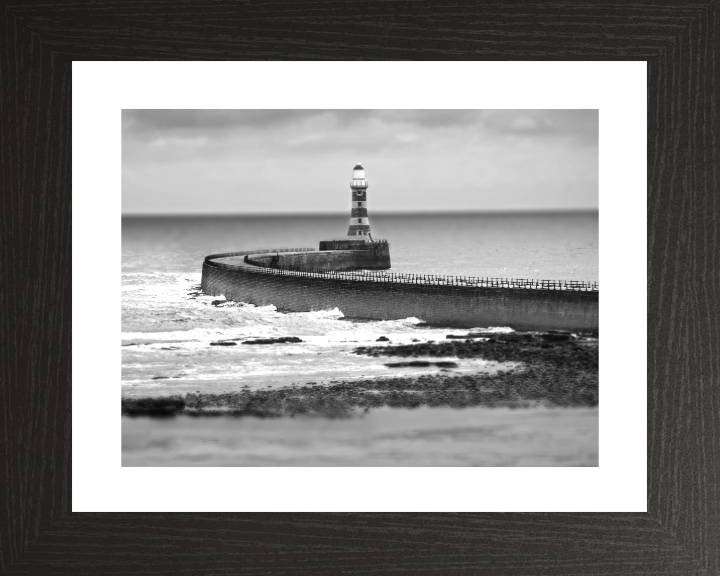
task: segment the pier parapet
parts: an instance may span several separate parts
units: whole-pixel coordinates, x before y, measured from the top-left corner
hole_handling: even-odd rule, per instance
[[[417,317],[430,325],[471,328],[475,327],[508,326],[517,330],[541,330],[556,329],[593,332],[598,330],[599,289],[596,282],[584,282],[444,276],[421,274],[402,274],[377,271],[346,271],[285,261],[286,265],[279,265],[284,257],[294,259],[296,255],[319,255],[324,262],[341,257],[346,252],[291,249],[287,252],[263,250],[211,255],[203,262],[202,289],[206,294],[262,306],[272,304],[282,311],[301,312],[338,308],[348,318],[390,320]],[[271,258],[278,258],[274,265]]]

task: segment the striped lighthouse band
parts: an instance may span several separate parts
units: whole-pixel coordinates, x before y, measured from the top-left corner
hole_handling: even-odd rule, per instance
[[[370,227],[366,225],[365,226],[359,225],[350,225],[347,236],[370,236]]]
[[[369,228],[369,218],[367,217],[351,217],[350,220],[350,225],[353,226],[368,226]]]

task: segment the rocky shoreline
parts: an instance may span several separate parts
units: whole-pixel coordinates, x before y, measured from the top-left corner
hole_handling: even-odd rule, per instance
[[[532,333],[447,335],[447,341],[394,345],[369,346],[356,348],[354,353],[375,357],[423,358],[393,363],[399,365],[417,363],[440,366],[444,362],[433,362],[436,357],[474,358],[510,363],[516,368],[491,374],[455,375],[443,368],[439,374],[411,377],[370,379],[350,382],[336,381],[322,387],[312,382],[271,390],[249,390],[223,394],[191,394],[151,398],[122,398],[122,414],[129,416],[170,416],[177,415],[204,416],[221,415],[267,417],[310,415],[329,417],[343,417],[380,407],[415,408],[420,406],[461,408],[477,406],[500,406],[519,407],[539,405],[554,407],[593,407],[598,405],[598,339],[596,334],[578,335],[561,332],[548,332],[543,334]]]

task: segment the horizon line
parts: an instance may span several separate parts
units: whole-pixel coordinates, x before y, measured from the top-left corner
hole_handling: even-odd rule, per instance
[[[586,213],[599,213],[599,208],[558,208],[556,209],[507,209],[477,210],[407,211],[373,211],[372,216],[426,216],[449,215],[484,214],[553,214]],[[121,213],[121,218],[133,218],[192,217],[225,217],[229,218],[236,217],[286,217],[309,216],[326,216],[331,217],[346,216],[346,212],[267,212],[247,213],[179,212],[175,213],[167,212],[162,213],[144,212],[136,213]]]

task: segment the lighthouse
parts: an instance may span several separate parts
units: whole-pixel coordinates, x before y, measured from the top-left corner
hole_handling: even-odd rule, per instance
[[[357,163],[354,167],[353,172],[353,177],[350,185],[351,189],[351,217],[347,236],[360,237],[364,240],[372,240],[369,223],[367,208],[367,191],[368,185],[365,176],[365,171],[361,163]]]
[[[367,209],[367,190],[368,186],[364,168],[360,162],[353,167],[353,177],[350,185],[352,193],[351,198],[351,215],[347,236],[341,239],[321,240],[319,244],[319,252],[330,251],[338,252],[332,262],[332,267],[327,270],[385,270],[391,267],[388,241],[383,239],[374,239],[371,235]]]

